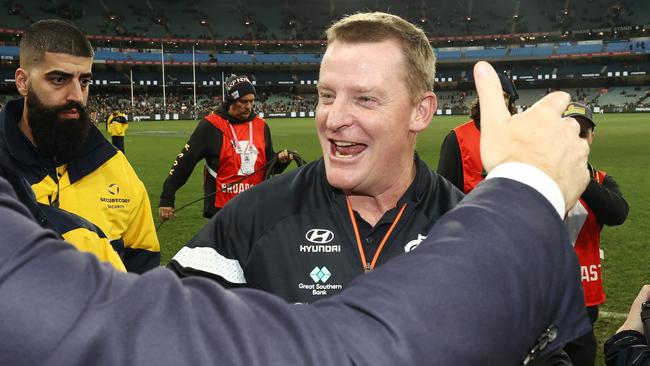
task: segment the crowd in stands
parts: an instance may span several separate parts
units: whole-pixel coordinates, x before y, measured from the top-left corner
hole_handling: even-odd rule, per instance
[[[161,95],[154,96],[146,93],[136,93],[132,104],[130,95],[97,93],[90,96],[88,102],[88,111],[98,121],[102,121],[112,111],[116,109],[130,116],[176,114],[198,118],[218,108],[222,104],[220,95],[197,94],[197,104],[195,110],[193,95],[187,94],[167,93],[166,98],[166,106]],[[650,87],[634,87],[586,88],[562,89],[572,95],[572,99],[592,105],[596,105],[609,111],[632,111],[637,107],[650,107]],[[255,106],[256,111],[265,115],[276,113],[308,113],[316,110],[318,98],[316,94],[305,94],[297,95],[284,92],[270,94],[263,90],[258,96]],[[474,90],[468,91],[437,91],[438,109],[445,111],[453,110],[454,114],[463,113],[476,96]],[[534,101],[555,90],[554,89],[519,89],[520,98],[517,103],[523,110],[527,109]],[[19,96],[0,94],[0,108],[8,101]]]
[[[182,95],[170,93],[166,95],[166,106],[163,102],[162,96],[151,96],[145,93],[134,95],[133,107],[129,95],[115,95],[97,94],[89,96],[88,105],[89,112],[97,115],[96,119],[100,120],[116,109],[130,116],[165,114],[174,114],[195,116],[198,118],[218,108],[221,104],[221,97],[204,94],[197,95],[197,105],[195,110],[193,95]],[[317,102],[317,95],[291,95],[287,93],[280,93],[269,96],[262,91],[255,104],[255,110],[265,114],[274,113],[309,112],[315,110]]]
[[[438,109],[446,110],[449,109],[461,109],[466,108],[473,99],[474,91],[440,91],[436,92],[438,103]]]
[[[261,93],[259,100],[256,103],[256,110],[265,114],[274,113],[308,112],[315,111],[317,103],[317,97],[315,94],[307,95],[293,95],[286,93],[273,94],[269,97],[265,93]]]
[[[193,95],[180,95],[171,93],[166,96],[166,103],[163,103],[163,96],[151,96],[145,93],[134,95],[133,106],[130,96],[122,95],[114,95],[98,94],[89,96],[88,107],[90,113],[97,113],[98,116],[106,116],[116,109],[130,116],[135,115],[176,114],[195,114],[194,107]],[[220,103],[220,97],[211,97],[207,95],[197,95],[196,115],[200,115],[203,111],[209,111]]]
[[[63,18],[75,22],[85,33],[97,35],[214,39],[286,40],[307,40],[322,39],[324,31],[333,19],[362,10],[367,11],[388,11],[420,25],[431,36],[451,36],[485,34],[501,34],[535,32],[547,32],[570,29],[578,30],[643,25],[650,21],[649,2],[640,0],[616,1],[575,0],[570,2],[547,0],[526,3],[523,7],[518,0],[503,0],[497,8],[490,2],[446,2],[427,3],[420,0],[395,2],[390,0],[377,0],[360,5],[356,2],[305,0],[299,2],[284,0],[276,6],[270,6],[266,0],[250,0],[246,2],[213,2],[197,0],[178,2],[160,1],[130,2],[125,0],[101,1],[102,6],[88,5],[73,5],[68,2],[45,2],[34,0],[7,0],[5,5],[9,18],[0,21],[0,27],[22,27],[38,19],[49,17]]]

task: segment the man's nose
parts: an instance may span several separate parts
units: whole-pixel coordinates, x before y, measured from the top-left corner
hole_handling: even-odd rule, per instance
[[[67,101],[73,101],[81,104],[83,101],[83,90],[80,81],[76,80],[69,83],[67,90],[68,94],[67,95]]]
[[[327,106],[327,111],[326,128],[331,131],[336,131],[352,124],[354,119],[351,107],[348,102],[345,98],[336,98],[333,103]]]

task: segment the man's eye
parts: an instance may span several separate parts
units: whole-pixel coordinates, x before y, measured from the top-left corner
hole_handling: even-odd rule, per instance
[[[373,104],[375,101],[375,99],[369,96],[360,96],[356,99],[361,103],[366,104]]]
[[[330,93],[320,93],[319,96],[320,100],[325,101],[331,100],[333,99],[333,95]]]
[[[65,79],[64,77],[53,77],[50,79],[52,83],[56,85],[60,85],[64,83]]]
[[[80,82],[83,87],[88,87],[86,86],[90,85],[92,80],[90,79],[82,79]]]

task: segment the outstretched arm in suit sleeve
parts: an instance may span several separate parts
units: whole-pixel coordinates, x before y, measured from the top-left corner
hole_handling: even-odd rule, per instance
[[[544,352],[559,348],[567,341],[587,330],[576,260],[557,212],[536,190],[509,179],[493,179],[483,184],[439,221],[419,248],[354,281],[342,294],[310,305],[291,305],[268,293],[247,289],[229,291],[200,277],[180,280],[169,271],[160,268],[141,275],[117,273],[88,255],[79,253],[30,221],[28,212],[9,195],[6,183],[0,183],[0,216],[3,241],[0,250],[0,316],[4,324],[0,329],[0,364],[161,364],[237,364],[258,365],[317,364],[326,365],[359,364],[392,365],[437,363],[470,365],[518,364],[543,331],[553,324],[559,334]],[[504,339],[508,339],[508,348],[501,347]]]

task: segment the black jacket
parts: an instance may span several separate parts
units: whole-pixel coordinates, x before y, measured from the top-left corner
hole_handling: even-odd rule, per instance
[[[437,169],[437,173],[449,180],[452,184],[462,191],[464,187],[464,177],[461,154],[457,136],[453,128],[445,137],[441,146],[441,150]],[[475,121],[476,126],[480,129],[480,125]]]
[[[198,274],[214,278],[229,286],[247,286],[265,290],[278,295],[291,302],[309,302],[340,292],[351,280],[364,272],[344,194],[327,183],[324,163],[321,159],[302,168],[272,179],[239,195],[225,207],[174,257],[169,266],[182,276]],[[381,264],[398,255],[417,246],[440,216],[455,206],[464,195],[431,170],[416,156],[417,171],[415,180],[394,209],[388,211],[373,228],[356,215],[362,242],[369,263],[402,204],[407,203],[405,210],[390,236],[376,263]]]
[[[643,335],[637,331],[629,330],[615,334],[604,345],[605,360],[607,366],[650,366],[650,350]]]

